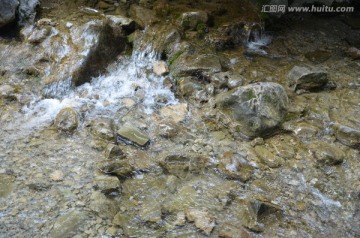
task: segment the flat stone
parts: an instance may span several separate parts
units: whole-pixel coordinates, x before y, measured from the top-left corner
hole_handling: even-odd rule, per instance
[[[150,142],[150,138],[146,135],[136,129],[129,126],[123,126],[117,131],[117,135],[121,138],[120,139],[125,141],[125,143],[133,143],[139,146],[143,146],[142,147],[146,146]]]

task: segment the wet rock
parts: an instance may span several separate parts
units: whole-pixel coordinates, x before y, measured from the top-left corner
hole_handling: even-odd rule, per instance
[[[171,74],[175,77],[198,76],[205,74],[211,74],[221,72],[222,67],[218,56],[214,54],[200,54],[196,56],[190,52],[186,53],[183,53],[174,60],[170,66],[170,70]]]
[[[94,136],[99,138],[102,139],[110,141],[115,141],[114,125],[113,120],[109,119],[95,119],[91,121],[87,126],[90,127],[90,131]]]
[[[131,163],[130,165],[130,161],[126,159],[124,159],[122,160],[106,161],[102,163],[100,169],[103,173],[110,174],[118,176],[122,178],[130,177],[135,170],[134,166]]]
[[[269,134],[279,127],[282,122],[286,112],[288,104],[288,98],[284,89],[281,85],[274,83],[257,83],[241,87],[236,88],[227,92],[217,95],[216,102],[217,107],[223,112],[225,116],[229,117],[233,124],[231,126],[235,131],[248,138],[253,138]]]
[[[155,12],[149,9],[133,4],[132,4],[129,11],[131,18],[135,20],[137,24],[139,24],[142,28],[146,28],[144,27],[151,25],[157,21],[158,21],[158,19],[155,14]]]
[[[160,114],[163,118],[172,120],[176,123],[179,123],[184,121],[188,112],[188,107],[187,103],[182,103],[175,105],[171,106],[167,106],[160,109]]]
[[[42,192],[40,191],[45,191],[50,189],[52,186],[51,184],[44,182],[34,182],[36,183],[32,183],[28,184],[28,187],[32,190]]]
[[[11,193],[13,189],[13,176],[12,176],[5,174],[0,174],[0,198],[3,197],[4,197]]]
[[[149,202],[148,201],[144,204],[143,204],[142,208],[139,214],[140,219],[147,222],[153,223],[157,223],[161,221],[162,221],[162,217],[161,206],[159,203]]]
[[[248,181],[251,177],[253,173],[254,168],[243,158],[239,155],[230,153],[226,153],[220,158],[220,162],[218,168],[219,168],[219,172],[231,179],[238,179],[244,182]]]
[[[314,155],[318,163],[326,165],[336,165],[342,163],[345,158],[346,158],[346,154],[340,149],[335,145],[319,141],[315,142],[310,145],[310,149]]]
[[[311,91],[314,90],[318,90],[325,86],[326,85],[328,81],[328,77],[326,72],[318,68],[312,67],[306,67],[294,66],[288,74],[289,86],[293,87],[294,91],[304,89],[302,90],[307,90]]]
[[[118,203],[118,201],[113,198],[109,198],[105,195],[98,191],[94,191],[91,195],[90,199],[89,208],[95,212],[101,217],[107,219],[112,218],[116,215],[119,210]]]
[[[36,7],[41,3],[37,0],[19,0],[20,3],[18,11],[19,17],[19,24],[22,25],[31,24],[34,22],[36,15]]]
[[[138,27],[133,19],[118,15],[106,15],[107,23],[111,28],[120,30],[119,31],[118,34],[121,34],[121,30],[123,30],[128,34],[129,34],[135,31],[137,28]]]
[[[161,167],[162,166],[166,173],[173,175],[174,175],[180,178],[184,178],[190,173],[199,173],[205,169],[208,164],[209,163],[208,158],[202,156],[192,155],[186,155],[177,154],[173,155],[170,155],[165,157],[160,163]]]
[[[334,128],[334,133],[337,139],[342,143],[348,146],[357,148],[360,147],[360,130],[350,127],[343,125],[337,124],[337,123],[332,126],[333,130]]]
[[[208,20],[208,16],[206,12],[202,11],[195,11],[193,12],[188,12],[182,13],[182,14],[178,20],[180,25],[186,30],[196,30],[200,23],[201,24],[206,24]]]
[[[161,76],[163,76],[169,73],[169,70],[167,65],[166,62],[162,61],[157,61],[153,63],[153,71],[156,75]]]
[[[188,98],[195,95],[198,92],[204,89],[203,85],[202,85],[199,83],[195,81],[197,80],[193,77],[184,77],[186,78],[181,78],[178,80],[177,81],[177,93],[182,97]]]
[[[85,212],[76,210],[72,210],[61,216],[57,218],[50,233],[50,237],[53,238],[57,238],[74,237],[80,230],[82,228],[85,226],[86,220],[88,216]]]
[[[180,184],[180,182],[179,178],[173,175],[169,175],[166,181],[166,186],[169,190],[171,193],[175,193],[179,184]]]
[[[124,153],[118,145],[112,144],[108,144],[104,151],[105,159],[112,160],[117,159],[121,159],[125,158],[125,154]]]
[[[190,209],[186,211],[186,217],[190,222],[194,222],[196,227],[203,231],[206,235],[210,235],[215,226],[215,218],[208,213],[208,212],[195,209]]]
[[[57,170],[53,171],[50,175],[50,179],[54,181],[62,181],[64,177],[64,173],[60,170]]]
[[[275,155],[269,150],[264,146],[255,146],[254,149],[256,153],[264,164],[268,165],[271,168],[277,168],[281,166],[284,162],[282,158]]]
[[[176,136],[177,136],[179,130],[178,126],[175,122],[171,120],[165,120],[167,119],[160,121],[157,127],[157,131],[156,133],[165,138],[170,139],[168,138],[173,138]]]
[[[354,60],[360,59],[360,49],[354,47],[350,47],[346,52],[347,55]]]
[[[54,125],[59,131],[68,132],[70,133],[77,129],[78,125],[79,118],[77,112],[72,108],[64,108],[58,113],[54,121]]]
[[[331,56],[332,55],[331,52],[319,49],[313,51],[311,51],[305,54],[305,57],[309,60],[314,63],[322,63],[328,60]]]
[[[247,230],[240,226],[235,226],[230,224],[224,223],[226,224],[222,224],[219,228],[219,237],[224,238],[251,238],[252,236]]]
[[[115,176],[103,175],[99,175],[94,178],[95,185],[97,189],[106,194],[108,194],[114,192],[120,192],[120,189],[121,185],[119,179]]]
[[[17,7],[18,7],[19,3],[17,0],[2,0],[0,3],[0,28],[11,22],[15,20],[15,16]]]
[[[150,142],[150,138],[149,137],[138,130],[129,126],[124,125],[117,131],[118,139],[120,139],[120,141],[125,141],[123,142],[133,144],[143,147],[147,146]]]
[[[30,43],[36,44],[40,43],[46,39],[51,33],[51,27],[44,27],[42,28],[33,28],[33,30],[31,34],[27,37],[26,36],[26,40]]]

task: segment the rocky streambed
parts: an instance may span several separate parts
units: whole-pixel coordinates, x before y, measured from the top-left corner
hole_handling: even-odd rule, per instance
[[[286,16],[269,24],[265,28],[255,6],[249,1],[83,1],[58,3],[53,1],[42,1],[40,5],[22,13],[29,22],[11,34],[3,29],[0,41],[0,237],[326,237],[360,237],[360,164],[360,105],[359,18],[352,14],[331,16],[307,15]]]

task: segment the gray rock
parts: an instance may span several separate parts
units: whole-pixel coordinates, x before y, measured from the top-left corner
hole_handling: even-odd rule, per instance
[[[256,83],[245,86],[236,88],[227,92],[217,95],[216,100],[216,104],[219,109],[221,109],[225,116],[229,117],[232,122],[231,128],[243,136],[250,138],[260,137],[269,134],[281,125],[288,106],[288,98],[284,89],[281,85],[274,83]]]
[[[181,15],[178,21],[179,21],[179,23],[184,29],[189,30],[196,30],[199,24],[206,24],[208,20],[208,16],[206,12],[202,11],[195,11],[193,12],[186,12]]]
[[[1,0],[0,3],[0,27],[2,27],[11,22],[15,20],[15,16],[16,10],[19,4],[18,0]]]
[[[73,132],[78,127],[78,123],[79,119],[77,112],[72,108],[64,108],[58,113],[54,121],[54,125],[59,131],[68,132]]]
[[[67,238],[74,237],[85,224],[86,222],[87,214],[84,212],[76,210],[72,210],[61,216],[57,218],[51,231],[50,232],[50,237],[53,238]]]
[[[129,126],[123,125],[117,132],[117,134],[120,139],[126,143],[135,144],[142,147],[146,146],[150,142],[150,138],[141,132],[136,129]]]
[[[18,10],[19,18],[19,24],[23,26],[24,25],[28,24],[32,24],[34,22],[36,15],[36,7],[41,3],[37,0],[18,0],[20,1],[20,5]]]
[[[357,128],[355,128],[343,125],[337,123],[332,126],[334,133],[337,139],[342,143],[348,146],[358,148],[360,147],[360,130]]]
[[[326,72],[320,69],[313,67],[304,67],[294,66],[291,70],[288,75],[289,85],[291,87],[293,87],[294,91],[301,89],[306,90],[312,91],[313,90],[318,90],[325,86],[326,85],[328,81],[328,77]]]

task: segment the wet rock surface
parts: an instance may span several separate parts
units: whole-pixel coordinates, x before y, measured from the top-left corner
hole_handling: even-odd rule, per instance
[[[259,25],[246,1],[239,9],[239,2],[234,0],[225,4],[214,1],[187,1],[140,1],[135,13],[126,15],[133,1],[65,1],[63,5],[52,1],[41,1],[39,20],[22,28],[23,38],[15,40],[0,39],[0,237],[283,237],[358,237],[360,233],[358,208],[360,185],[358,180],[359,162],[359,63],[346,53],[350,45],[356,47],[359,32],[344,23],[342,16],[324,17],[314,15],[295,20],[284,18],[292,27],[286,27],[283,20],[272,25],[272,43],[261,48],[268,54],[247,54],[244,40],[254,44]],[[73,78],[85,62],[98,64],[89,57],[97,49],[104,27],[109,27],[113,41],[119,33],[133,54],[123,50],[113,54],[114,58],[100,67],[104,75],[86,79],[81,86],[74,87]],[[322,90],[313,90],[313,85],[305,84],[296,91],[289,87],[288,73],[295,67],[305,65],[320,68],[327,72],[328,84],[315,83]],[[116,131],[129,124],[151,141],[145,148],[118,140]],[[178,24],[180,14],[205,10],[208,18],[205,26],[182,29]],[[163,77],[152,72],[154,61],[164,61],[169,67],[169,74]],[[258,123],[259,127],[250,127],[252,122]],[[145,29],[140,31],[141,24],[146,24]],[[303,83],[299,78],[296,85]]]

